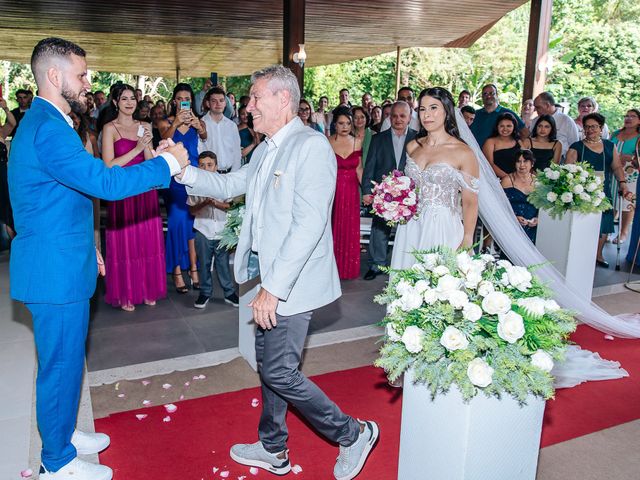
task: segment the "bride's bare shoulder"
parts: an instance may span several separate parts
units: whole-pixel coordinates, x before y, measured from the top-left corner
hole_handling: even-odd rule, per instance
[[[420,147],[420,146],[419,142],[415,139],[408,142],[406,148],[407,154],[412,157],[415,153]]]

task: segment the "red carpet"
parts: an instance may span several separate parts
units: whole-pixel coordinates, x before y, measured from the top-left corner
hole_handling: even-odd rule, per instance
[[[251,407],[252,398],[260,398],[259,388],[251,389],[176,403],[178,411],[170,415],[171,422],[163,422],[163,418],[169,415],[162,406],[117,414],[96,421],[96,429],[110,435],[113,443],[101,457],[101,462],[115,469],[114,480],[232,479],[278,478],[262,471],[255,478],[247,468],[237,465],[229,459],[228,450],[233,443],[257,441],[257,426],[260,409]],[[588,349],[600,352],[601,357],[620,361],[632,376],[621,380],[587,383],[571,389],[558,390],[556,399],[547,403],[541,447],[550,445],[640,418],[640,342],[632,340],[605,341],[601,333],[584,326],[574,335],[574,341]],[[380,425],[381,439],[360,477],[364,480],[390,480],[394,478],[397,467],[401,402],[401,392],[387,387],[385,378],[379,369],[364,367],[314,377],[314,381],[349,414],[365,419],[375,419]],[[289,445],[292,464],[299,464],[303,470],[297,477],[318,480],[330,479],[338,449],[317,435],[292,411],[288,418],[290,437]],[[134,414],[147,413],[147,418],[139,421]],[[220,476],[226,470],[228,477]]]

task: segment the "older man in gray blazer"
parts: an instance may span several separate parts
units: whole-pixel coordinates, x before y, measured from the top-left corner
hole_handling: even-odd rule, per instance
[[[262,468],[282,476],[291,470],[286,443],[288,436],[285,417],[289,402],[323,435],[341,446],[333,476],[339,480],[353,479],[360,472],[379,435],[378,425],[373,421],[360,422],[344,413],[312,382],[299,371],[302,352],[313,310],[334,301],[341,293],[333,249],[330,217],[336,182],[336,158],[325,136],[303,125],[297,116],[300,94],[297,80],[289,69],[276,65],[254,73],[247,110],[253,115],[254,129],[268,137],[256,149],[251,162],[237,171],[223,176],[188,166],[179,180],[186,185],[188,194],[221,198],[229,198],[246,193],[246,210],[237,247],[234,269],[237,282],[244,283],[259,271],[261,278],[261,288],[250,304],[258,327],[256,335],[256,354],[262,386],[263,403],[258,443],[233,445],[230,455],[238,463]]]

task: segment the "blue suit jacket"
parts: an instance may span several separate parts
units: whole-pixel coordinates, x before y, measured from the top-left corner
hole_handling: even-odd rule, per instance
[[[45,100],[36,97],[24,117],[11,146],[8,170],[9,188],[17,235],[12,244],[10,263],[11,298],[28,303],[43,303],[62,304],[87,300],[95,291],[97,269],[94,243],[92,196],[113,201],[154,189],[168,187],[171,178],[169,168],[165,160],[159,157],[128,168],[115,167],[109,168],[100,160],[87,153],[78,135],[68,124],[60,112]]]

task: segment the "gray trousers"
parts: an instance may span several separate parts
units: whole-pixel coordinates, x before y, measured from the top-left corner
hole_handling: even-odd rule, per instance
[[[379,271],[381,266],[385,266],[387,263],[387,258],[388,246],[392,228],[386,224],[384,220],[377,216],[373,216],[368,252],[368,262],[369,268],[375,271]]]
[[[258,327],[256,334],[256,352],[258,369],[261,380],[263,406],[259,426],[259,437],[265,449],[272,454],[285,450],[288,437],[288,432],[285,419],[289,403],[294,406],[315,429],[329,440],[347,447],[356,441],[360,430],[358,421],[343,413],[334,402],[299,370],[301,358],[310,320],[313,312],[308,312],[290,316],[277,315],[277,326],[270,330],[264,330]]]

